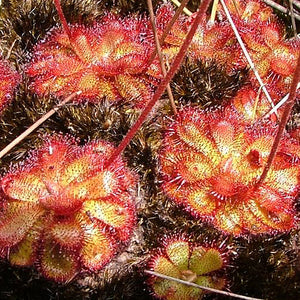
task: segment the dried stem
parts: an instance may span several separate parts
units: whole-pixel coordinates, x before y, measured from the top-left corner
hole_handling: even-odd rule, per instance
[[[297,30],[296,26],[295,17],[294,11],[293,4],[292,0],[289,0],[289,9],[291,18],[292,26],[294,34],[294,36],[297,36]]]
[[[150,19],[155,40],[156,45],[156,49],[159,59],[162,72],[163,76],[165,77],[167,73],[165,65],[163,59],[163,54],[162,56],[161,48],[157,32],[155,22],[155,18],[153,10],[152,0],[147,0],[147,3],[150,16]],[[176,116],[177,112],[176,106],[175,104],[173,95],[171,89],[170,84],[168,83],[166,88],[170,102],[173,112]]]
[[[195,287],[203,290],[220,294],[236,298],[240,299],[251,300],[261,300],[263,299],[256,298],[240,295],[233,293],[225,291],[219,290],[212,288],[204,286],[199,285],[192,282],[186,281],[176,278],[169,276],[156,272],[148,270],[145,270],[144,272],[150,275],[154,276],[168,280],[174,281],[185,285]]]
[[[212,8],[211,15],[209,22],[212,24],[214,23],[216,15],[218,5],[219,1],[220,0],[214,0]]]
[[[167,85],[172,79],[178,69],[179,68],[197,29],[199,24],[202,20],[205,15],[211,0],[203,0],[200,5],[197,13],[193,23],[186,37],[167,74],[161,81],[157,88],[156,92],[154,93],[153,97],[147,104],[144,110],[139,117],[120,144],[115,150],[107,162],[106,167],[110,165],[122,152],[128,144],[132,139],[141,126],[156,103],[160,98],[164,91]]]
[[[9,49],[5,58],[7,60],[10,58],[13,48],[17,40],[18,39],[14,39],[13,43],[12,44]]]
[[[176,11],[174,15],[170,21],[167,25],[162,35],[160,42],[162,44],[164,41],[167,35],[178,18],[179,16],[185,8],[185,7],[189,1],[190,0],[183,0],[182,2]]]
[[[241,16],[241,11],[240,11],[236,2],[236,0],[233,0],[234,7],[238,16]]]
[[[279,109],[283,104],[285,104],[289,96],[289,93],[283,97],[274,107],[275,108],[273,108],[262,118],[267,118],[271,116],[274,112],[275,111]],[[297,89],[300,88],[300,83],[298,83],[297,88]]]
[[[297,90],[298,83],[300,80],[300,54],[298,57],[297,65],[293,78],[291,86],[289,95],[279,126],[274,142],[272,146],[270,154],[268,158],[268,160],[259,180],[257,184],[257,187],[262,184],[266,177],[274,159],[283,133],[288,120],[290,115],[290,113],[295,102]]]
[[[183,0],[181,4],[170,21],[165,28],[159,41],[160,45],[163,45],[166,38],[172,27],[185,7],[189,0]],[[151,55],[149,59],[148,66],[151,65],[151,64],[156,56],[157,52],[154,50]]]
[[[62,25],[65,32],[68,36],[71,41],[71,33],[65,17],[63,13],[61,5],[60,0],[54,0],[54,3],[56,8]]]
[[[267,99],[273,108],[274,108],[274,104],[262,80],[249,54],[235,25],[232,19],[224,0],[220,0],[221,3],[223,7],[224,11],[233,30],[238,42],[239,43],[244,54],[250,67],[254,73],[260,85],[260,86],[264,93]],[[278,115],[276,111],[275,114],[278,119]]]
[[[184,8],[183,11],[187,16],[191,16],[192,14],[192,12],[186,8]],[[178,7],[182,6],[181,5],[181,3],[177,0],[170,0]]]
[[[9,144],[0,152],[0,159],[19,143],[26,137],[43,123],[57,111],[68,102],[78,95],[81,94],[81,90],[77,92],[73,93],[61,102],[48,112],[44,115],[26,130]]]
[[[286,14],[290,15],[292,13],[289,11],[290,10],[286,8],[271,0],[263,0],[265,3],[274,8]],[[300,20],[300,16],[299,15],[294,13],[294,15],[295,19]]]

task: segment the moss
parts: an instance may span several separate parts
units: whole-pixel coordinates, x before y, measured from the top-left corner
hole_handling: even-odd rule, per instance
[[[58,17],[53,1],[49,0],[40,0],[34,1],[26,0],[22,1],[4,0],[2,4],[0,27],[3,33],[4,39],[9,47],[15,39],[18,46],[27,51],[31,49],[35,45],[38,40],[42,39],[51,28],[59,24]],[[104,10],[101,10],[102,6],[98,6],[96,1],[90,0],[79,1],[71,0],[62,1],[62,8],[66,14],[66,18],[68,22],[92,23],[95,19]]]
[[[299,299],[299,273],[295,261],[296,254],[295,250],[289,250],[289,246],[300,233],[295,231],[288,234],[278,235],[274,237],[268,236],[263,236],[255,238],[241,239],[236,239],[236,250],[237,254],[234,261],[234,267],[229,275],[233,280],[232,291],[265,299]]]
[[[171,84],[175,99],[178,105],[190,104],[199,106],[203,108],[215,108],[228,103],[240,88],[247,80],[247,70],[238,71],[233,74],[227,74],[223,67],[218,65],[213,61],[206,61],[186,59],[184,63],[179,70],[173,79]]]

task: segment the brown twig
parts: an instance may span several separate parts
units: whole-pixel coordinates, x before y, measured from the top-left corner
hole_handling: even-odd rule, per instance
[[[13,43],[12,44],[9,49],[5,58],[7,60],[10,58],[13,48],[17,40],[18,39],[14,39]]]
[[[286,8],[271,0],[263,0],[265,3],[274,8],[284,13],[289,15],[291,14],[289,10],[289,9]],[[294,13],[294,15],[295,19],[300,20],[300,16],[298,14]]]
[[[50,117],[59,109],[63,106],[68,102],[78,95],[81,94],[81,90],[77,92],[73,93],[61,102],[48,112],[44,115],[20,135],[4,148],[0,153],[0,159],[5,155],[14,147],[19,143],[26,137],[43,123]]]
[[[157,32],[155,22],[155,18],[153,9],[152,0],[147,0],[147,2],[150,18],[151,23],[154,36],[156,45],[156,49],[159,59],[162,72],[163,76],[165,77],[167,73],[165,65],[163,60],[163,56],[161,50],[161,48]],[[168,83],[166,88],[170,102],[173,112],[176,116],[177,112],[176,106],[175,104],[173,95],[171,89],[170,84]]]
[[[178,69],[179,68],[191,42],[200,22],[202,21],[205,14],[211,1],[212,0],[203,0],[200,5],[198,11],[196,15],[193,23],[186,37],[167,74],[161,81],[156,90],[154,94],[152,99],[148,102],[145,108],[137,120],[120,144],[115,150],[107,161],[106,166],[107,167],[119,156],[128,144],[132,139],[143,123],[154,106],[156,102],[160,99],[167,85],[172,79]]]
[[[191,16],[192,14],[192,12],[186,8],[184,6],[183,11],[187,16]],[[170,0],[178,7],[182,6],[181,5],[181,3],[177,0]]]
[[[172,27],[187,4],[189,0],[183,0],[181,4],[170,21],[168,23],[164,30],[160,39],[159,40],[160,45],[163,45],[166,38]],[[152,63],[156,56],[157,52],[154,50],[151,55],[149,59],[148,66]]]
[[[170,21],[167,25],[161,37],[160,43],[164,42],[164,41],[167,36],[167,35],[178,18],[179,16],[185,8],[189,0],[183,0],[177,10],[176,10],[174,15]]]
[[[173,281],[189,286],[195,287],[203,290],[220,294],[240,299],[251,300],[262,300],[262,299],[245,296],[229,292],[215,289],[213,288],[208,287],[199,285],[192,282],[190,282],[176,278],[169,276],[156,272],[148,270],[143,271],[147,274],[158,277],[164,279]]]
[[[298,83],[300,80],[300,54],[298,57],[297,66],[294,74],[292,82],[288,99],[286,102],[286,104],[279,126],[276,136],[274,140],[268,160],[257,184],[257,187],[262,184],[266,177],[275,157],[281,138],[290,115],[290,113],[294,104],[296,97]]]
[[[294,34],[294,36],[297,36],[297,30],[296,26],[295,17],[294,11],[293,4],[292,0],[289,0],[289,9],[291,18],[292,26]]]

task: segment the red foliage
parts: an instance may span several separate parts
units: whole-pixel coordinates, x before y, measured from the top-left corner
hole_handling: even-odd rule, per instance
[[[98,270],[111,260],[118,248],[118,243],[126,243],[131,235],[135,220],[135,209],[133,199],[133,195],[135,187],[135,177],[126,167],[120,157],[107,169],[103,168],[104,163],[114,149],[109,143],[101,141],[93,141],[83,146],[77,145],[74,139],[60,136],[47,137],[42,147],[31,154],[30,158],[18,166],[11,169],[1,180],[3,208],[1,213],[0,234],[0,248],[6,253],[7,257],[12,264],[24,266],[36,264],[43,275],[56,281],[66,282],[75,276],[81,269]]]
[[[148,60],[154,48],[152,33],[149,28],[148,19],[132,17],[128,18],[121,18],[112,14],[108,14],[90,28],[83,25],[70,25],[70,37],[60,29],[53,29],[49,34],[46,40],[37,45],[34,51],[32,60],[27,67],[26,72],[32,81],[31,86],[34,92],[39,95],[52,94],[56,96],[67,96],[74,92],[81,90],[82,94],[75,100],[79,102],[86,100],[93,102],[99,102],[103,97],[111,101],[133,101],[137,107],[143,107],[152,94],[153,87],[161,76],[159,65],[155,62],[148,69]]]
[[[182,205],[195,216],[208,220],[215,226],[226,233],[230,233],[238,235],[244,233],[270,233],[274,231],[284,231],[293,228],[295,221],[295,213],[293,209],[293,202],[299,191],[300,185],[299,179],[300,165],[300,145],[286,134],[282,139],[274,162],[265,181],[259,188],[255,186],[267,161],[277,128],[275,125],[265,124],[258,124],[248,127],[230,106],[223,111],[212,112],[205,112],[192,108],[185,108],[178,115],[177,119],[171,124],[163,142],[163,148],[159,155],[163,180],[163,188],[169,197],[177,203]]]
[[[272,95],[273,102],[276,104],[281,98],[289,92],[292,76],[295,71],[297,60],[300,50],[300,41],[299,37],[287,40],[285,37],[285,32],[284,27],[273,12],[272,9],[260,0],[249,1],[239,0],[234,2],[230,0],[225,2],[241,37],[250,56],[260,76]],[[195,58],[205,60],[214,60],[216,63],[224,65],[229,73],[245,68],[250,68],[247,61],[222,8],[221,3],[218,10],[221,14],[222,18],[217,18],[213,24],[206,23],[199,26],[189,50],[189,56]],[[169,60],[174,57],[187,34],[194,15],[190,17],[181,17],[175,24],[165,40],[165,45],[164,52]],[[169,21],[174,13],[170,6],[162,6],[157,13],[157,19],[164,21],[163,25]],[[259,90],[259,84],[252,70],[249,73],[252,89]],[[163,32],[164,26],[160,25],[160,33]],[[265,103],[261,109],[265,111]]]

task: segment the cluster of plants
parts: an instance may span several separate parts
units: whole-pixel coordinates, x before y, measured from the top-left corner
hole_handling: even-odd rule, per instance
[[[1,148],[0,209],[0,267],[1,297],[37,299],[42,294],[49,298],[108,299],[193,299],[226,297],[208,291],[221,290],[262,298],[279,299],[285,296],[295,300],[300,287],[299,240],[300,139],[298,126],[297,87],[300,75],[300,41],[266,3],[260,0],[184,1],[178,9],[167,1],[49,1],[3,1],[0,24],[2,56],[0,63],[0,144]],[[172,278],[187,282],[175,282]]]

